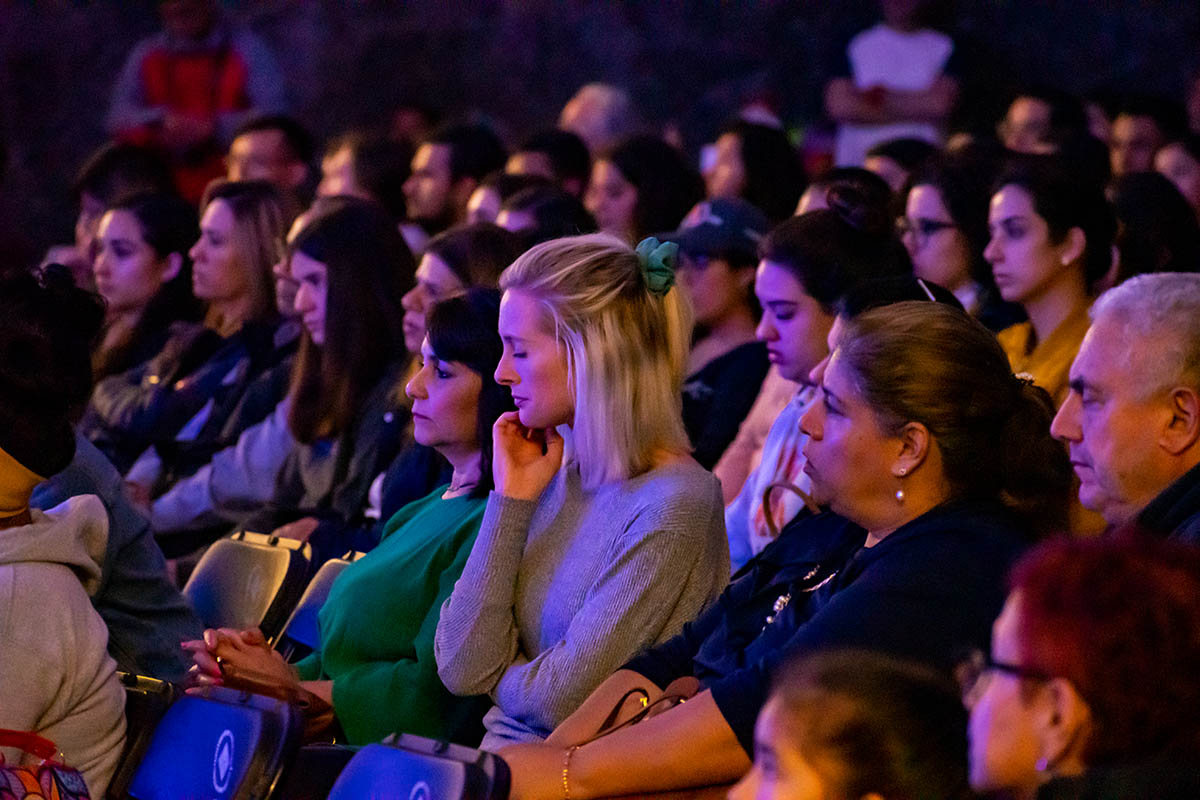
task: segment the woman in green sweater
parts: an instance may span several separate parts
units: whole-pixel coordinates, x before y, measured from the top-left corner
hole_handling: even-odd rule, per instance
[[[280,655],[267,647],[259,631],[206,630],[204,641],[184,643],[194,654],[197,683],[221,683],[221,664],[260,673],[279,683],[298,686],[330,702],[349,744],[366,744],[398,731],[477,744],[481,717],[491,703],[482,697],[455,697],[441,684],[434,659],[433,638],[442,604],[451,593],[475,541],[491,486],[491,429],[498,415],[512,408],[511,395],[491,379],[502,350],[497,332],[498,292],[477,289],[439,303],[428,316],[428,335],[422,347],[423,366],[405,388],[413,403],[414,435],[418,442],[436,449],[453,465],[452,483],[401,509],[386,525],[380,546],[346,568],[335,583],[320,614],[321,648],[293,666],[286,664]]]

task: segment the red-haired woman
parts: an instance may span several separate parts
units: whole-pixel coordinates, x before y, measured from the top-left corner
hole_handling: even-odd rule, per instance
[[[1028,554],[1014,568],[1008,600],[994,627],[991,658],[981,658],[963,677],[972,711],[970,725],[971,782],[976,789],[1019,800],[1096,797],[1194,798],[1200,796],[1200,574],[1200,552],[1191,546],[1160,540],[1063,540],[1048,543]]]

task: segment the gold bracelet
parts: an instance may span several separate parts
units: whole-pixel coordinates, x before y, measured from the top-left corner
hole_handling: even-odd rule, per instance
[[[565,750],[563,761],[562,774],[563,796],[564,800],[570,800],[570,795],[568,775],[571,758],[580,745],[574,745]]]

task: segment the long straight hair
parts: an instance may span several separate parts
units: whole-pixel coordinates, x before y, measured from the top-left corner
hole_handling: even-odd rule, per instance
[[[390,367],[408,357],[403,338],[401,297],[413,285],[414,260],[388,213],[373,202],[344,198],[316,215],[297,236],[290,253],[300,252],[325,265],[327,271],[324,345],[318,346],[305,331],[290,386],[289,428],[299,442],[309,442],[348,430],[370,391]]]

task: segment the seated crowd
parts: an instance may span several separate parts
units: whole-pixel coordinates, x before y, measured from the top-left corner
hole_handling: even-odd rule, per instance
[[[429,126],[414,139],[358,129],[332,139],[313,175],[314,141],[298,122],[278,112],[246,117],[230,130],[226,175],[210,182],[195,206],[153,142],[112,141],[87,160],[76,182],[77,238],[36,269],[11,264],[0,279],[0,727],[49,737],[101,798],[122,757],[126,725],[118,670],[191,686],[272,687],[332,713],[307,738],[363,746],[402,731],[496,752],[510,768],[513,798],[607,797],[726,785],[734,798],[1200,797],[1200,134],[1178,131],[1160,106],[1135,99],[1094,120],[1081,100],[1041,87],[1017,95],[993,136],[953,135],[944,145],[901,134],[863,147],[860,159],[808,177],[781,124],[748,112],[721,128],[703,174],[676,145],[637,126],[623,91],[593,83],[571,100],[558,124],[511,149],[482,122]],[[357,550],[318,612],[320,643],[293,663],[259,629],[206,628],[178,588],[209,545],[236,529],[307,543],[315,566]],[[839,77],[826,97],[831,116],[856,135],[903,120],[904,104],[868,100]],[[942,74],[927,101],[953,96],[954,78]]]

